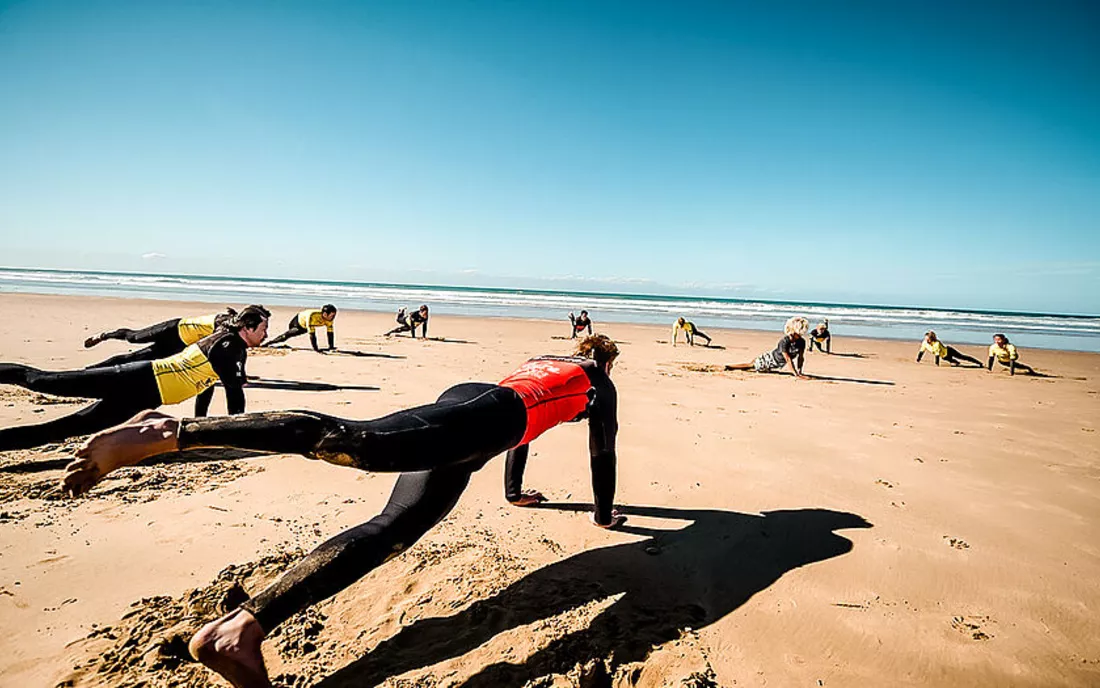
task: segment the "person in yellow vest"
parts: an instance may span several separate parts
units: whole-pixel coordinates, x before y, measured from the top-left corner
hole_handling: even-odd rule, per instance
[[[403,307],[399,309],[396,315],[396,321],[400,325],[386,332],[384,336],[390,336],[407,331],[411,333],[412,338],[416,339],[416,330],[417,326],[422,326],[422,337],[427,340],[427,330],[429,315],[429,308],[426,304],[421,306],[410,314],[407,314],[407,309]]]
[[[316,334],[316,330],[321,327],[325,327],[327,331],[328,345],[328,350],[335,350],[333,325],[338,309],[332,304],[326,304],[320,309],[309,309],[301,311],[294,316],[289,323],[287,331],[270,340],[265,346],[270,346],[281,343],[291,338],[308,332],[313,350],[322,352],[318,345]]]
[[[938,339],[935,331],[927,331],[916,358],[918,364],[925,353],[931,353],[935,358],[935,364],[938,366],[941,359],[957,367],[964,361],[975,364],[979,368],[983,367],[980,360],[961,353],[954,347],[946,345]]]
[[[695,326],[693,322],[689,321],[680,316],[674,324],[672,332],[672,345],[675,346],[677,342],[677,338],[679,331],[683,330],[685,334],[685,339],[690,346],[694,346],[694,339],[696,336],[701,337],[707,340],[707,346],[711,345],[711,338]]]
[[[178,353],[188,346],[209,335],[232,319],[238,312],[234,309],[228,306],[224,312],[188,318],[177,318],[166,321],[138,330],[124,328],[103,332],[86,339],[84,343],[85,348],[91,348],[108,339],[123,340],[133,344],[148,344],[149,346],[130,352],[118,355],[89,367],[107,367],[137,361],[163,358]]]
[[[242,310],[230,323],[172,356],[151,361],[136,361],[115,366],[66,371],[45,371],[20,364],[0,363],[0,384],[13,384],[38,392],[60,396],[94,399],[93,403],[72,414],[39,424],[0,428],[0,451],[30,448],[80,435],[97,432],[126,421],[141,411],[154,409],[164,404],[175,404],[197,396],[195,415],[206,416],[215,383],[219,381],[225,386],[229,414],[239,414],[245,411],[245,364],[248,348],[258,346],[266,335],[270,313],[261,306],[252,305]]]
[[[1010,375],[1014,375],[1017,369],[1023,370],[1029,374],[1036,375],[1036,371],[1029,366],[1023,364],[1018,361],[1019,355],[1015,345],[1011,344],[1006,335],[999,333],[993,336],[993,342],[988,351],[988,370],[992,371],[994,360],[1009,369]]]

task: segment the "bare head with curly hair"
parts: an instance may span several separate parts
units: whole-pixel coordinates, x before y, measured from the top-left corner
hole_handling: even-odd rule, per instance
[[[801,337],[805,336],[809,328],[809,323],[807,319],[798,315],[787,320],[784,327],[785,334],[789,336],[793,335],[797,335]]]
[[[575,354],[593,359],[602,367],[610,370],[615,360],[619,354],[619,350],[614,341],[604,334],[595,334],[582,339],[576,346]]]

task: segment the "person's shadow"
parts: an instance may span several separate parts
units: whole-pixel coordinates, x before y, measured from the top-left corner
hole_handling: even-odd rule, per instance
[[[562,637],[517,665],[503,661],[486,667],[463,683],[464,688],[521,685],[535,677],[564,672],[591,659],[611,658],[611,672],[620,665],[645,659],[654,647],[679,637],[683,628],[700,629],[723,618],[792,569],[844,554],[853,549],[851,541],[833,532],[840,529],[873,527],[857,514],[820,509],[772,511],[759,515],[717,510],[652,507],[622,507],[622,514],[688,521],[688,526],[674,531],[627,524],[619,530],[646,537],[641,541],[586,551],[533,572],[502,591],[450,617],[421,619],[317,684],[315,688],[372,686],[393,676],[465,654],[503,632],[575,609],[590,602],[621,595],[585,628]],[[589,504],[551,504],[541,508],[589,512]]]

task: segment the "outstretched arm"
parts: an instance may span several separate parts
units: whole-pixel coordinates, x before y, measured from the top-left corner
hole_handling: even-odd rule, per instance
[[[311,345],[314,351],[320,352],[317,340],[315,328],[309,328],[309,334]]]
[[[330,328],[327,331],[328,345],[329,350],[335,350],[334,335],[334,330]]]
[[[916,357],[916,362],[919,363],[922,359],[924,353],[924,349],[920,349]]]
[[[607,528],[619,525],[626,519],[613,510],[616,485],[617,458],[616,454],[617,418],[617,395],[614,387],[608,378],[605,384],[597,387],[596,396],[589,413],[589,428],[590,462],[594,502],[594,512],[593,519],[596,525]]]
[[[507,453],[505,471],[505,494],[507,501],[516,506],[529,506],[548,501],[539,491],[522,489],[524,473],[529,452],[529,445],[525,444],[512,449]]]

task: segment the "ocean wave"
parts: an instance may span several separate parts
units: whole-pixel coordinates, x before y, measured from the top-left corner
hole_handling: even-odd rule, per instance
[[[834,329],[839,326],[870,336],[911,336],[928,328],[967,334],[965,340],[986,341],[970,335],[1000,330],[1021,334],[1094,339],[1085,349],[1100,349],[1100,317],[986,312],[923,308],[760,301],[699,297],[603,294],[387,284],[117,273],[81,272],[22,269],[0,269],[0,288],[18,291],[32,291],[36,288],[69,291],[125,292],[203,300],[222,298],[277,302],[335,301],[348,307],[381,310],[427,302],[439,313],[559,318],[567,311],[586,308],[604,320],[654,322],[685,315],[714,327],[754,327],[770,329],[792,315],[804,315],[816,321],[828,317]]]

